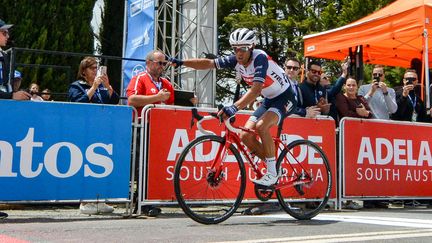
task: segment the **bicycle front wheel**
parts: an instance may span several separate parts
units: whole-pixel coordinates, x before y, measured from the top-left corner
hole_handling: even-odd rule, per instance
[[[325,154],[318,145],[308,140],[296,140],[283,149],[278,158],[277,167],[281,174],[276,192],[279,203],[286,212],[293,217],[300,220],[306,220],[315,217],[326,205],[330,195],[332,184],[332,177],[329,162]]]
[[[202,224],[214,224],[219,223],[227,219],[235,213],[241,202],[244,195],[246,184],[246,178],[244,165],[241,157],[235,146],[231,144],[226,150],[225,147],[225,138],[213,135],[205,135],[197,138],[187,145],[177,160],[174,175],[174,188],[178,203],[187,216]]]

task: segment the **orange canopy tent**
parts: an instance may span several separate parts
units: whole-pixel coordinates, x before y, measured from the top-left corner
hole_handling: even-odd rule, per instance
[[[432,0],[399,0],[357,21],[342,27],[320,33],[308,35],[304,37],[304,53],[306,57],[313,57],[329,59],[341,60],[348,56],[350,46],[354,49],[358,46],[363,45],[363,63],[380,64],[392,66],[409,67],[411,59],[416,58],[423,60],[425,71],[432,65],[429,45],[431,37],[429,35],[432,30],[431,22],[432,20]],[[425,75],[426,87],[429,87],[429,76]],[[426,89],[427,97],[429,97],[429,89]],[[428,53],[430,55],[422,55]]]

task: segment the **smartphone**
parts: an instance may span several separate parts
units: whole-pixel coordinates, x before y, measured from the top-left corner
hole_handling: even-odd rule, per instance
[[[99,66],[97,73],[97,76],[103,76],[107,74],[107,66]]]
[[[407,82],[406,81],[406,85],[410,85],[414,83],[412,82],[416,80],[415,78],[408,77],[410,78],[406,78]]]

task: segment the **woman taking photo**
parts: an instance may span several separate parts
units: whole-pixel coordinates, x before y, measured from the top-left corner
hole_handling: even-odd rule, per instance
[[[98,67],[96,58],[92,57],[85,57],[81,62],[79,68],[77,76],[78,80],[72,83],[69,88],[69,101],[74,102],[90,103],[111,104],[118,104],[119,100],[118,94],[114,91],[109,82],[109,79],[106,73],[101,74],[97,77],[97,69]]]

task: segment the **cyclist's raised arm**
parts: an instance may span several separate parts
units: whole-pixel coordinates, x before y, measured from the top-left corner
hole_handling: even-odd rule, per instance
[[[212,69],[216,68],[215,62],[214,59],[200,58],[186,59],[182,60],[171,57],[170,58],[169,56],[168,61],[172,63],[172,65],[176,66],[176,67],[184,65],[185,66],[193,68],[199,70]]]

